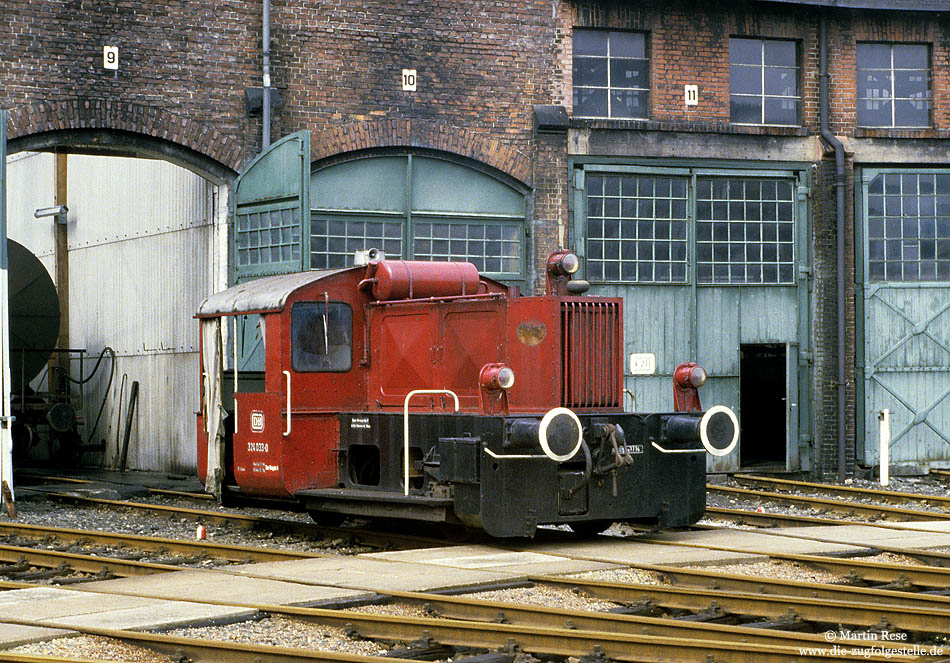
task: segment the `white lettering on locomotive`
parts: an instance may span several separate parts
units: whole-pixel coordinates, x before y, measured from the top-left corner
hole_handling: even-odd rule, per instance
[[[248,452],[258,452],[267,453],[269,450],[269,446],[267,442],[247,442],[247,448]]]
[[[369,418],[361,417],[359,418],[352,418],[350,424],[350,429],[363,429],[370,430],[371,426],[369,422]]]

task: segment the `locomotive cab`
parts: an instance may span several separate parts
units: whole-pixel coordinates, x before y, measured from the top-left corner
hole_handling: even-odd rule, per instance
[[[234,286],[205,300],[200,308],[202,359],[202,409],[198,416],[198,465],[207,490],[220,498],[229,492],[300,501],[318,521],[332,522],[350,514],[464,523],[497,536],[531,536],[539,524],[566,524],[584,533],[605,529],[613,521],[638,521],[673,527],[695,523],[705,510],[705,453],[726,454],[736,446],[739,424],[727,407],[701,412],[698,395],[702,369],[692,364],[678,370],[674,388],[678,412],[663,414],[628,413],[623,410],[622,300],[582,296],[585,283],[573,280],[578,258],[562,250],[550,256],[546,295],[521,297],[515,289],[479,275],[472,264],[392,261],[375,256],[366,266],[267,277]],[[256,367],[247,354],[248,320],[252,320],[261,346]]]

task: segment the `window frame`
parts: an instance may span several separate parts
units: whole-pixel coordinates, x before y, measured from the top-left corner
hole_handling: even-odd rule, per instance
[[[729,66],[730,70],[730,124],[740,126],[802,127],[803,102],[802,89],[802,47],[800,39],[790,39],[738,36],[731,36],[729,40],[730,50]],[[795,76],[795,95],[768,94],[766,73],[770,70],[793,69]],[[796,117],[793,123],[768,122],[766,117],[767,103],[769,99],[782,100],[793,100],[796,105]],[[758,99],[760,122],[740,122],[733,119],[732,102],[735,97]],[[736,66],[759,70],[759,93],[735,92],[733,70]],[[766,44],[771,42],[778,43],[791,43],[794,48],[794,62],[793,66],[779,65],[766,64]],[[759,43],[759,62],[755,64],[733,62],[732,48],[733,40],[754,41]]]
[[[863,270],[861,281],[869,288],[946,287],[950,280],[950,274],[944,278],[940,277],[940,261],[940,249],[950,244],[950,236],[939,237],[939,219],[948,217],[939,215],[937,198],[941,195],[945,198],[944,205],[950,205],[950,191],[940,194],[936,189],[936,177],[950,178],[950,170],[946,167],[896,167],[888,168],[866,167],[861,169],[860,179],[856,179],[855,193],[856,199],[856,212],[860,213],[861,233],[856,235],[856,262]],[[934,216],[919,213],[919,191],[917,197],[918,211],[916,215],[909,214],[905,217],[918,219],[917,259],[903,259],[903,250],[908,239],[916,239],[904,237],[904,225],[905,215],[892,216],[871,214],[871,197],[879,194],[871,192],[871,186],[877,177],[897,176],[901,178],[900,205],[903,212],[903,177],[910,175],[932,175],[935,179],[933,196],[935,205]],[[934,261],[935,278],[920,278],[919,266],[928,259],[921,257],[920,240],[931,240],[920,236],[920,220],[934,218]],[[887,276],[888,262],[900,264],[902,277],[904,273],[904,262],[914,262],[918,267],[918,279],[894,279]],[[887,241],[900,242],[902,257],[899,261],[887,260]],[[888,218],[900,219],[900,237],[891,239],[887,235],[886,223]],[[884,260],[871,261],[871,241],[884,241]],[[872,240],[872,218],[880,218],[885,225],[885,236],[879,239]],[[872,277],[872,262],[883,263],[884,274],[882,278]],[[888,190],[884,188],[880,194],[883,204],[887,205]]]
[[[614,163],[576,159],[571,162],[572,174],[573,245],[581,259],[582,267],[579,276],[588,280],[595,286],[696,287],[702,288],[763,287],[796,287],[801,279],[800,269],[807,256],[807,229],[810,223],[807,195],[810,185],[807,167],[797,163],[762,163],[759,168],[748,164],[720,167],[717,162],[689,164],[679,168],[663,167],[648,159],[638,166],[619,159]],[[587,196],[586,177],[590,174],[632,174],[641,175],[684,176],[689,179],[687,186],[687,276],[685,281],[646,281],[589,279],[587,237]],[[696,219],[697,179],[722,178],[792,180],[792,271],[790,280],[772,283],[752,282],[700,282],[698,276],[697,223]]]
[[[301,300],[293,303],[290,313],[290,340],[291,368],[298,373],[346,373],[353,369],[353,349],[354,345],[353,332],[353,309],[347,302],[336,300],[330,300],[326,302],[328,308],[327,319],[327,327],[329,328],[330,317],[334,310],[346,312],[348,320],[348,350],[347,357],[348,361],[345,367],[335,365],[315,368],[310,365],[302,366],[298,361],[298,348],[303,347],[297,343],[299,331],[295,314],[298,310],[303,311],[304,307],[308,308],[312,305],[317,313],[324,302],[316,300]],[[329,348],[323,356],[330,356]],[[329,329],[325,330],[329,339]]]
[[[856,103],[856,124],[858,128],[877,129],[928,129],[933,127],[933,69],[932,44],[917,42],[859,41],[855,43]],[[918,98],[912,97],[895,97],[896,80],[895,71],[924,71],[927,76],[927,97]],[[860,85],[860,79],[862,71],[875,71],[886,72],[890,80],[890,97],[859,97]],[[895,46],[918,46],[926,49],[926,69],[895,68],[894,61]],[[919,125],[909,124],[898,124],[897,115],[898,101],[924,101],[928,103],[926,124]],[[872,67],[862,67],[858,55],[859,47],[865,45],[872,45],[889,46],[889,67],[885,69]],[[862,102],[889,101],[891,105],[890,114],[891,120],[889,124],[870,124],[862,121]]]
[[[652,86],[652,69],[651,64],[649,32],[632,30],[614,30],[603,28],[575,27],[572,30],[572,112],[574,117],[588,119],[633,120],[647,120],[651,117],[650,109]],[[645,85],[641,87],[619,87],[611,85],[611,78],[613,70],[611,64],[612,60],[635,60],[643,62],[645,66]],[[606,86],[593,85],[579,85],[575,73],[577,57],[590,58],[603,58],[606,62],[606,68],[607,82]],[[575,101],[578,89],[606,90],[607,115],[585,115],[577,113],[577,105]],[[573,36],[579,31],[606,33],[607,51],[605,56],[593,55],[577,55],[573,46]],[[644,57],[611,57],[611,40],[610,36],[615,33],[635,35],[642,37]],[[618,116],[613,113],[613,97],[616,92],[633,91],[643,94],[643,114],[636,116]]]
[[[332,269],[336,267],[321,266],[314,258],[313,241],[322,224],[356,222],[397,223],[401,225],[400,242],[403,252],[397,257],[388,252],[386,257],[410,260],[421,259],[416,257],[416,225],[429,223],[448,226],[481,224],[486,226],[517,226],[518,271],[514,272],[478,270],[485,276],[510,283],[521,284],[525,283],[530,260],[527,254],[527,236],[530,226],[527,215],[527,195],[523,189],[465,161],[449,159],[436,154],[401,151],[389,151],[376,155],[365,155],[359,158],[389,157],[396,156],[406,158],[404,175],[407,188],[406,210],[392,211],[316,208],[311,206],[306,247],[307,256],[313,269]],[[426,211],[414,209],[412,189],[414,156],[447,161],[473,170],[493,178],[499,183],[512,189],[522,196],[525,213],[520,215],[442,211]],[[351,259],[352,255],[351,245],[359,244],[361,239],[346,235],[332,235],[336,239],[343,239],[345,243],[344,251],[324,252],[333,255],[344,255]],[[467,255],[463,260],[472,262],[479,268],[479,256]],[[364,246],[360,243],[360,248],[378,248],[385,251],[385,246]],[[485,255],[481,259],[491,259],[497,257]],[[311,171],[311,176],[320,170]]]

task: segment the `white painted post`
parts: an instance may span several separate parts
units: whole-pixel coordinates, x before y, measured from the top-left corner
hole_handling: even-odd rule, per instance
[[[884,409],[879,412],[880,430],[879,472],[880,476],[880,485],[886,487],[889,482],[889,455],[890,435],[889,409]]]
[[[0,504],[5,504],[8,511],[12,511],[14,501],[13,490],[12,438],[11,381],[9,339],[7,227],[6,220],[6,111],[0,110],[0,483]]]

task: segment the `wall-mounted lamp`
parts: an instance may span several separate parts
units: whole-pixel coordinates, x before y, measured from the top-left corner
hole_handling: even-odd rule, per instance
[[[55,222],[63,224],[67,223],[67,217],[68,209],[66,205],[52,206],[54,207],[39,208],[34,211],[34,217],[38,219],[51,216],[55,218]]]

